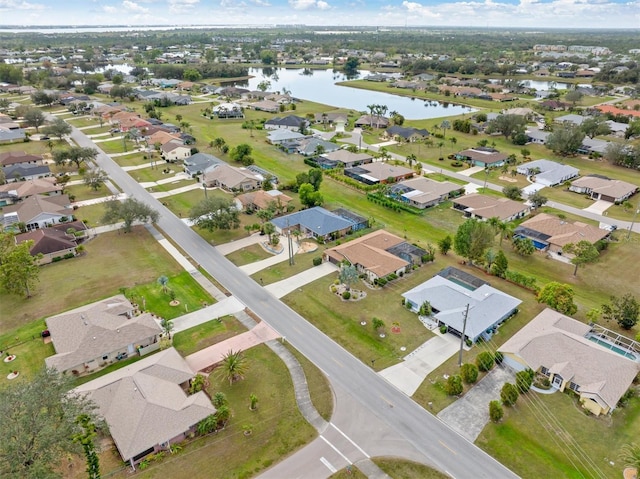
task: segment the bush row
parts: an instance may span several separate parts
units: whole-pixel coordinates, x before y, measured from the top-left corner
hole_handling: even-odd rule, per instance
[[[368,200],[381,205],[387,208],[391,209],[395,211],[405,211],[412,214],[419,215],[423,215],[423,210],[410,206],[398,201],[389,198],[379,193],[368,193],[367,198]]]

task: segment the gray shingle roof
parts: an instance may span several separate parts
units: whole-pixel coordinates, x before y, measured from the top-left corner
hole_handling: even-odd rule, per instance
[[[354,226],[354,222],[337,215],[321,207],[308,208],[291,214],[276,218],[270,221],[278,228],[283,229],[299,225],[322,236]]]

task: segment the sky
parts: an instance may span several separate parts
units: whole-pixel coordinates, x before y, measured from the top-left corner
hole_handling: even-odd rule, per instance
[[[418,26],[452,26],[546,28],[640,28],[640,0],[393,0],[0,0],[0,25],[227,25],[303,24],[307,25]]]

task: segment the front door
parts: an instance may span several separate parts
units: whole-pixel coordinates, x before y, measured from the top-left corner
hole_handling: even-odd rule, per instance
[[[563,379],[561,376],[557,375],[555,375],[552,384],[552,386],[559,389],[561,387],[563,380]]]

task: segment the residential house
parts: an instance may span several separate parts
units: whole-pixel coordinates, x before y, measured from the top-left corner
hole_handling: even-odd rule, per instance
[[[617,204],[623,202],[635,194],[638,190],[638,186],[630,183],[619,180],[614,180],[598,175],[588,175],[580,178],[572,182],[569,190],[577,193],[586,194],[595,200],[602,200]]]
[[[0,154],[0,165],[4,167],[16,165],[22,165],[20,166],[31,165],[43,165],[43,160],[42,155],[35,155],[21,151],[8,151]]]
[[[612,105],[605,104],[603,105],[599,105],[594,108],[605,114],[609,113],[614,116],[625,116],[631,118],[640,118],[640,110],[628,109],[624,109],[616,107]]]
[[[331,112],[327,113],[314,113],[314,122],[317,124],[327,124],[331,125],[339,123],[346,124],[348,120],[348,117],[346,113],[334,113]]]
[[[392,186],[389,191],[389,196],[420,209],[424,209],[439,204],[453,196],[457,196],[463,193],[464,188],[460,185],[455,184],[448,181],[441,182],[422,177],[418,177],[402,181]]]
[[[18,128],[10,128],[10,124],[0,124],[0,143],[9,143],[19,141],[23,141],[25,138],[25,130]]]
[[[509,156],[493,148],[487,147],[476,147],[460,151],[456,155],[456,160],[467,162],[473,166],[477,166],[485,168],[494,168],[503,166]]]
[[[300,132],[304,130],[308,127],[309,123],[306,119],[295,115],[289,115],[284,117],[275,117],[268,120],[264,123],[264,128],[267,130],[283,129],[287,129],[293,131]]]
[[[116,361],[145,352],[145,348],[154,345],[151,349],[157,350],[162,329],[150,313],[137,314],[136,309],[124,295],[117,295],[112,297],[50,317],[45,320],[56,354],[45,359],[46,366],[64,373],[83,374],[100,369]]]
[[[416,142],[428,138],[429,132],[425,129],[421,129],[410,127],[405,127],[397,125],[394,125],[387,128],[382,134],[383,139],[387,140],[391,139],[402,142]]]
[[[490,340],[501,324],[517,312],[518,308],[522,301],[492,287],[486,282],[474,276],[452,267],[448,267],[429,280],[402,294],[406,306],[414,312],[419,312],[422,305],[428,302],[432,310],[432,316],[439,326],[446,326],[447,330],[453,334],[475,343],[479,340]]]
[[[228,191],[239,191],[243,192],[257,189],[261,187],[264,177],[253,172],[246,168],[239,168],[231,166],[225,163],[221,163],[211,170],[203,175],[203,183],[208,187],[219,187]]]
[[[581,125],[584,120],[588,118],[586,117],[581,115],[573,114],[567,114],[569,115],[565,115],[557,117],[554,120],[555,123],[561,124],[566,122],[571,123],[575,125]]]
[[[268,191],[260,190],[253,191],[241,194],[235,197],[234,201],[238,210],[244,211],[249,213],[265,209],[272,208],[277,211],[287,211],[290,203],[293,199],[285,194],[277,190],[270,190]]]
[[[547,376],[553,388],[563,392],[567,387],[579,396],[582,407],[596,415],[611,413],[617,406],[620,399],[632,385],[640,369],[640,344],[628,339],[624,342],[629,345],[628,352],[624,346],[618,345],[623,338],[616,334],[614,339],[609,338],[606,330],[580,322],[547,308],[529,322],[502,345],[498,350],[505,356],[502,363],[518,371],[529,369]]]
[[[33,256],[42,255],[38,263],[40,265],[51,263],[57,257],[63,257],[68,254],[76,255],[76,249],[80,241],[84,239],[88,230],[87,226],[81,221],[74,221],[66,223],[59,223],[46,228],[33,230],[25,233],[18,234],[14,237],[17,245],[25,241],[34,241],[29,253]]]
[[[191,148],[188,146],[183,144],[182,140],[172,140],[168,142],[163,144],[160,149],[163,159],[169,162],[173,162],[185,159],[191,155]]]
[[[317,160],[321,166],[326,169],[337,168],[349,168],[366,164],[369,164],[373,162],[373,156],[366,153],[354,153],[344,149],[339,149],[332,152],[322,154]]]
[[[552,161],[544,159],[539,159],[519,165],[516,169],[517,173],[527,176],[531,176],[535,177],[535,182],[542,185],[551,187],[556,185],[561,184],[578,176],[580,171],[577,168]]]
[[[289,145],[294,146],[296,152],[304,156],[313,156],[322,153],[330,153],[338,150],[340,147],[335,143],[324,140],[320,138],[312,137],[306,137],[299,140],[295,140],[292,142],[287,141],[281,143],[281,146],[285,148]]]
[[[366,127],[387,128],[390,123],[390,119],[383,116],[373,115],[361,115],[354,123],[354,127]]]
[[[154,147],[158,144],[161,146],[173,140],[179,140],[180,136],[174,133],[170,133],[164,130],[154,127],[152,133],[150,128],[143,133],[148,145]]]
[[[39,179],[51,176],[52,174],[48,165],[24,163],[20,164],[15,164],[10,166],[2,167],[7,181],[23,181]]]
[[[219,119],[233,119],[244,118],[244,113],[242,108],[239,104],[235,103],[222,103],[212,108],[213,114]]]
[[[344,175],[368,185],[394,183],[413,177],[415,173],[414,170],[405,167],[394,165],[384,162],[377,162],[344,169]]]
[[[73,217],[73,211],[67,194],[47,197],[39,196],[38,195],[29,197],[18,203],[4,207],[2,221],[5,228],[11,227],[17,223],[24,223],[27,231],[43,228],[58,223],[64,223]]]
[[[355,215],[338,214],[335,212],[331,212],[321,207],[314,207],[276,218],[271,220],[279,234],[286,234],[292,231],[297,230],[301,232],[303,236],[315,238],[323,241],[345,236],[347,233],[363,227],[367,222],[366,218],[362,218]]]
[[[587,155],[594,153],[602,155],[606,152],[607,147],[609,146],[610,142],[596,138],[589,138],[588,136],[584,136],[581,146],[577,149],[577,153]]]
[[[190,382],[195,373],[174,348],[169,348],[77,387],[74,392],[78,394],[84,394],[97,405],[97,412],[108,426],[109,432],[122,458],[133,467],[150,454],[168,449],[172,444],[180,442],[196,431],[197,424],[210,415],[215,414],[216,410],[206,392],[202,391],[188,395]]]
[[[224,161],[212,155],[199,152],[184,159],[183,161],[184,171],[191,177],[195,177],[210,172],[219,165],[226,164]]]
[[[502,221],[512,221],[528,215],[531,211],[531,207],[525,204],[506,198],[502,198],[474,193],[452,199],[452,207],[456,210],[462,211],[466,217],[475,218],[482,220],[486,220],[492,218],[497,218]]]
[[[11,182],[4,185],[0,185],[0,207],[6,206],[20,201],[26,198],[37,195],[46,196],[52,196],[61,195],[63,190],[62,186],[56,184],[56,179],[53,177],[46,177],[46,178],[26,180],[28,181]]]
[[[259,111],[264,111],[270,113],[275,113],[279,112],[280,106],[278,103],[270,100],[263,100],[251,104],[254,110]]]
[[[525,131],[525,135],[527,136],[527,143],[540,144],[545,144],[550,133],[536,128],[530,128]]]
[[[277,129],[269,132],[267,139],[271,144],[276,145],[280,145],[284,142],[289,142],[293,141],[300,140],[306,137],[305,135],[297,131],[293,131],[288,129]]]
[[[426,252],[422,249],[408,243],[403,239],[384,230],[379,230],[348,242],[326,250],[323,255],[323,259],[338,265],[345,261],[356,267],[359,274],[364,275],[371,284],[377,279],[393,274],[400,276],[411,271],[411,265],[421,262],[421,258]]]
[[[571,255],[563,252],[562,249],[565,245],[582,241],[587,241],[591,243],[606,239],[610,235],[610,231],[580,222],[571,223],[556,216],[544,213],[541,213],[521,223],[515,230],[513,235],[516,237],[527,238],[531,239],[535,247],[540,250],[549,252],[554,255],[571,257]]]

